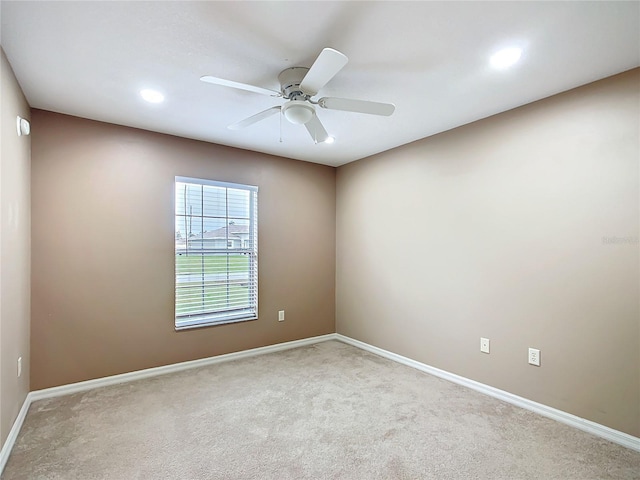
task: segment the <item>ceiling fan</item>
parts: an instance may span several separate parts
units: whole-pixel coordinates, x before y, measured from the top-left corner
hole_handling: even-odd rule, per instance
[[[203,82],[215,84],[286,99],[288,101],[280,106],[274,106],[227,127],[233,130],[239,130],[269,117],[280,112],[292,124],[304,124],[315,143],[325,142],[330,138],[316,114],[316,105],[322,108],[336,110],[386,116],[391,115],[396,108],[393,104],[351,99],[328,97],[323,97],[316,100],[312,99],[346,64],[349,60],[343,53],[331,48],[324,48],[310,68],[300,67],[292,67],[284,70],[279,74],[278,79],[281,87],[280,91],[273,90],[210,76],[200,77]]]

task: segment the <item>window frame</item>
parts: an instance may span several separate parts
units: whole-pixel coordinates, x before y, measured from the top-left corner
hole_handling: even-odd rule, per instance
[[[239,249],[232,249],[228,247],[229,230],[227,230],[227,241],[225,247],[217,248],[200,246],[201,253],[189,251],[189,233],[185,231],[184,238],[178,239],[174,231],[174,323],[176,331],[255,320],[258,318],[258,220],[257,216],[258,200],[258,190],[257,186],[175,175],[174,186],[174,227],[179,217],[201,218],[204,226],[204,219],[223,218],[226,226],[232,225],[235,218],[229,214],[227,205],[225,216],[206,216],[203,209],[199,215],[180,215],[177,211],[177,183],[184,183],[203,187],[208,186],[239,190],[249,191],[249,220],[248,231],[249,238],[247,246],[241,245]],[[222,309],[205,311],[198,313],[182,314],[178,315],[178,261],[179,251],[178,244],[181,239],[185,241],[184,255],[200,255],[204,265],[204,258],[228,255],[227,259],[232,255],[244,254],[248,256],[248,306],[235,309]],[[202,289],[207,287],[204,270],[202,276]],[[229,282],[230,262],[227,261],[227,282]],[[227,292],[227,303],[231,297],[231,293]],[[204,207],[204,196],[202,200]],[[200,233],[204,235],[205,231]]]

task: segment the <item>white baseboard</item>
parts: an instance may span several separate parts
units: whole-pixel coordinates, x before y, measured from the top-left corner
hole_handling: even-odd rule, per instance
[[[610,428],[507,392],[422,363],[345,336],[336,333],[272,345],[238,352],[127,373],[30,392],[27,396],[8,436],[0,452],[0,473],[1,475],[22,426],[31,403],[38,400],[62,396],[93,389],[171,373],[194,368],[296,348],[331,340],[337,340],[377,355],[450,381],[574,427],[628,448],[640,452],[640,438]]]
[[[325,335],[271,345],[247,350],[168,365],[157,367],[80,382],[29,392],[32,401],[66,395],[98,388],[176,372],[220,363],[296,348],[330,340],[336,339],[336,334]]]
[[[382,349],[337,333],[335,338],[342,342],[359,348],[369,352],[430,374],[469,388],[498,399],[576,428],[636,451],[640,451],[640,438],[625,433],[551,407],[533,401],[461,376],[442,370]]]
[[[0,475],[1,475],[20,431],[30,406],[31,402],[28,394],[22,406],[5,442],[0,451]]]
[[[0,452],[0,475],[1,475],[20,431],[31,403],[38,400],[63,396],[93,389],[142,379],[190,369],[240,359],[277,352],[337,339],[337,334],[334,333],[262,347],[201,359],[147,369],[55,387],[33,391],[28,394],[8,436]]]

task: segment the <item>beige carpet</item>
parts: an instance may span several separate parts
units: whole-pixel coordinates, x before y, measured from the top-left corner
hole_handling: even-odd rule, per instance
[[[1,479],[6,480],[30,479],[391,479],[640,479],[640,454],[543,417],[333,340],[312,346],[182,372],[33,403]]]

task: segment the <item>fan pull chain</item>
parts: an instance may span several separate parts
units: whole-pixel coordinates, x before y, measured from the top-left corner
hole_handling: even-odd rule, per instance
[[[283,142],[282,135],[282,118],[283,114],[281,113],[279,117],[280,117],[280,135],[279,142],[281,143]]]

